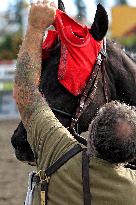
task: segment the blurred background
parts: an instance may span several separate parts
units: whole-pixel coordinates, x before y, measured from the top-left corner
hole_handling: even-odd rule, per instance
[[[27,190],[27,174],[34,169],[27,165],[17,161],[14,155],[14,151],[11,146],[10,139],[13,133],[16,128],[20,118],[14,101],[12,96],[13,82],[15,71],[15,67],[18,51],[25,33],[27,25],[27,20],[29,8],[29,0],[0,0],[0,168],[0,205],[22,205],[25,197],[25,193]],[[122,44],[122,46],[133,52],[134,56],[136,52],[136,1],[130,0],[63,0],[66,8],[67,13],[78,21],[87,25],[91,25],[93,21],[96,9],[97,4],[100,3],[104,6],[108,13],[109,17],[109,25],[108,38],[115,40]]]

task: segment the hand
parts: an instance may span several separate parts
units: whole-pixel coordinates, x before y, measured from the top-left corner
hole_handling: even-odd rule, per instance
[[[54,23],[55,16],[56,12],[56,8],[52,5],[54,4],[48,4],[50,3],[46,0],[44,0],[40,1],[40,0],[36,3],[32,3],[31,6],[29,16],[29,21],[28,19],[29,26],[34,27],[32,28],[37,29],[41,31],[41,30],[43,31],[48,27]]]

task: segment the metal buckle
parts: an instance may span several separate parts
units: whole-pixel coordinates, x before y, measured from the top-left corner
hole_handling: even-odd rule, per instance
[[[39,176],[41,182],[46,181],[48,183],[49,183],[50,177],[45,174],[45,171],[41,170],[35,175],[38,176]]]
[[[101,53],[99,53],[97,59],[97,63],[96,61],[97,65],[99,65],[100,66],[102,62]]]
[[[106,58],[107,54],[105,50],[102,48],[99,53],[97,59],[97,64],[100,66],[102,64],[103,58],[102,57]]]
[[[105,57],[107,56],[107,55],[106,51],[102,48],[100,51],[100,54]]]

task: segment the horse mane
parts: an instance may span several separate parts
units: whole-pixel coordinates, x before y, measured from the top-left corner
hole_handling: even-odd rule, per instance
[[[129,50],[126,49],[124,50],[127,56],[136,63],[136,53],[133,52]]]
[[[107,47],[108,45],[110,49],[112,47],[109,45],[113,44],[116,48],[116,49],[120,50],[120,51],[125,53],[130,59],[136,63],[136,53],[135,53],[129,49],[122,45],[118,42],[113,40],[107,39]]]
[[[112,58],[110,58],[111,63],[113,59],[117,61],[115,62],[118,64],[122,64],[125,68],[126,66],[123,61],[128,62],[128,64],[132,64],[131,63],[136,66],[135,64],[136,62],[136,54],[126,48],[117,42],[113,41],[114,40],[107,39],[107,52],[110,57],[111,57],[112,54]],[[130,65],[130,69],[131,67],[133,65]],[[117,67],[117,65],[115,66]],[[130,70],[131,72],[131,69]]]
[[[106,70],[108,74],[111,78],[112,83],[113,81],[112,86],[115,86],[114,90],[115,92],[113,96],[112,94],[113,99],[111,100],[117,99],[115,100],[123,101],[128,104],[136,106],[135,83],[136,85],[136,61],[131,57],[128,54],[121,45],[116,42],[114,42],[111,40],[107,39],[107,62],[105,63],[109,64],[106,66],[107,70]],[[115,94],[115,98],[114,96]]]

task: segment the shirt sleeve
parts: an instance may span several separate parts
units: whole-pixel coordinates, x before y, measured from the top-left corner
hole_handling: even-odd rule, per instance
[[[37,165],[41,170],[44,165],[44,169],[51,165],[54,162],[65,153],[74,146],[77,142],[69,132],[59,121],[55,116],[49,107],[47,103],[45,103],[45,105],[41,107],[39,106],[36,110],[32,115],[30,122],[27,128],[27,132],[28,142],[29,142],[32,149],[37,160]]]

